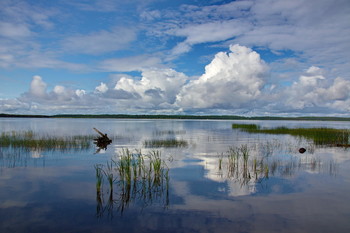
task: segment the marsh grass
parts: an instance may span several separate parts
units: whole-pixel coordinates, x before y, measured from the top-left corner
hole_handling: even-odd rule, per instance
[[[113,210],[113,204],[116,204],[121,214],[132,203],[136,203],[144,207],[154,203],[161,203],[165,208],[169,203],[169,170],[159,150],[154,150],[144,154],[139,150],[132,151],[128,149],[122,149],[119,153],[118,157],[111,160],[111,162],[107,162],[107,166],[100,166],[97,168],[102,168],[104,176],[106,177],[109,185],[109,192],[110,194],[108,207],[98,210],[103,211],[106,209]],[[102,214],[99,213],[96,215],[100,216]]]
[[[153,133],[153,134],[157,136],[170,135],[186,134],[186,131],[184,130],[175,130],[177,131],[171,130],[158,130]]]
[[[225,178],[239,182],[242,186],[247,185],[252,182],[256,183],[260,183],[268,179],[272,176],[277,176],[286,177],[293,176],[297,171],[323,172],[335,175],[337,171],[337,164],[331,160],[328,163],[322,162],[320,158],[316,156],[308,154],[302,156],[288,155],[281,157],[272,156],[259,152],[259,146],[248,146],[248,144],[242,144],[244,145],[230,147],[226,154],[218,154],[218,167],[219,173],[216,173],[221,177],[226,174]]]
[[[320,146],[337,146],[350,147],[350,130],[348,129],[321,128],[289,128],[285,127],[269,128],[263,128],[257,125],[251,124],[233,124],[232,127],[234,129],[238,129],[246,132],[253,133],[276,134],[286,134],[298,137],[302,137],[313,141],[314,144]]]
[[[184,140],[170,139],[155,139],[151,140],[145,140],[144,143],[143,143],[146,148],[153,148],[168,147],[166,148],[175,147],[186,147],[188,146],[188,142]]]
[[[20,132],[14,131],[10,132],[2,132],[0,136],[0,147],[6,147],[24,149],[49,150],[61,150],[78,149],[80,150],[85,149],[89,149],[91,146],[91,141],[93,138],[93,136],[85,136],[81,135],[73,136],[62,137],[50,136],[40,136],[32,131],[22,131]]]
[[[101,195],[103,180],[103,176],[104,178],[103,174],[104,170],[103,169],[103,165],[101,164],[96,164],[95,166],[94,164],[96,179],[96,190],[97,196],[100,196]]]

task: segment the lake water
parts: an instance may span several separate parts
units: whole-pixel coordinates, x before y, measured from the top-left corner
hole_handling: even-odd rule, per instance
[[[232,128],[233,123],[259,124],[264,127],[286,126],[291,127],[326,127],[350,129],[350,122],[282,121],[230,121],[198,120],[134,120],[112,119],[23,119],[1,118],[0,123],[0,132],[21,131],[32,131],[44,136],[99,135],[93,130],[94,126],[114,140],[106,149],[97,150],[91,139],[91,147],[83,150],[40,150],[0,148],[0,232],[328,232],[350,232],[350,149],[333,147],[318,147],[308,140],[285,135],[248,134]],[[95,166],[101,164],[106,170],[107,162],[117,161],[125,148],[133,152],[140,148],[143,154],[159,151],[167,173],[157,180],[153,176],[151,181],[139,180],[123,186],[117,178],[114,182],[112,192],[105,178],[101,192],[97,194]],[[145,148],[145,141],[169,139],[185,141],[188,145],[179,147]],[[232,162],[229,158],[230,152],[243,153],[244,147],[250,156],[245,162],[242,157]],[[298,152],[299,147],[304,147],[308,150],[303,155]]]

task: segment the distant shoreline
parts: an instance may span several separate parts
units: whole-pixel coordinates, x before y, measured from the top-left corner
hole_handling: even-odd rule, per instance
[[[0,118],[85,118],[108,119],[188,119],[211,120],[283,120],[306,121],[350,121],[350,117],[297,117],[276,117],[268,116],[248,117],[232,115],[146,115],[142,114],[138,115],[124,114],[69,114],[47,115],[32,115],[10,114],[0,114]]]

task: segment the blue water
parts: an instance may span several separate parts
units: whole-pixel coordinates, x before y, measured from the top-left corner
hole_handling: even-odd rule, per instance
[[[247,134],[231,128],[232,123],[245,123],[245,121],[163,120],[82,119],[21,119],[1,118],[0,123],[0,132],[21,131],[31,130],[45,136],[97,135],[92,128],[96,127],[113,139],[112,144],[97,153],[94,144],[87,150],[50,151],[16,150],[9,148],[0,148],[0,232],[350,232],[350,149],[339,148],[315,147],[311,142],[286,135]],[[129,194],[116,179],[111,200],[109,187],[105,179],[101,195],[97,195],[94,164],[105,164],[113,158],[117,160],[123,148],[141,149],[144,154],[151,150],[159,150],[169,170],[168,181],[162,179],[158,186],[142,188],[142,182],[135,183]],[[248,121],[266,127],[284,126],[293,127],[317,127],[350,128],[350,122]],[[229,170],[228,152],[230,148],[241,148],[242,144],[248,146],[250,156],[246,168],[241,160],[234,170]],[[188,147],[168,148],[144,148],[144,141],[154,139],[175,139],[188,141]],[[303,155],[298,153],[299,147],[307,147],[307,152]],[[146,195],[142,195],[142,190],[147,190]],[[254,158],[257,165],[254,171]]]

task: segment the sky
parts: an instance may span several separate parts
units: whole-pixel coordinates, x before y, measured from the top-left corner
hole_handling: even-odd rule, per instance
[[[350,0],[251,0],[233,1],[203,0],[72,0],[0,0],[0,113],[19,114],[177,114],[261,116],[350,116]]]

